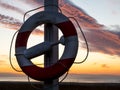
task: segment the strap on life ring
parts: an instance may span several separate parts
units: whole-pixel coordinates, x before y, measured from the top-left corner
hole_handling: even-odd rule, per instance
[[[36,80],[42,81],[55,79],[59,77],[65,73],[65,72],[69,70],[69,69],[73,63],[76,57],[77,52],[78,48],[78,42],[77,33],[75,28],[71,21],[65,16],[63,14],[59,13],[51,12],[53,13],[42,11],[44,12],[41,12],[37,13],[32,16],[24,23],[20,29],[16,39],[15,48],[16,57],[19,64],[23,72],[29,76],[30,77]],[[34,29],[38,26],[46,23],[50,23],[56,26],[62,31],[65,41],[65,48],[63,54],[58,62],[48,67],[42,68],[43,67],[39,67],[33,64],[29,59],[25,57],[24,52],[24,51],[28,49],[26,49],[27,45],[27,41],[29,37],[29,36]],[[21,53],[23,54],[18,54]]]

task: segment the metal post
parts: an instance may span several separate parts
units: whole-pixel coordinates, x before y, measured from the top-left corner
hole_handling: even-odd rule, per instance
[[[44,39],[45,41],[54,42],[58,41],[58,31],[57,27],[56,27],[51,24],[45,24],[45,31],[44,36],[45,34]],[[44,67],[47,67],[53,64],[54,63],[56,63],[58,59],[58,46],[54,46],[48,53],[44,55]],[[58,5],[58,0],[44,0],[44,4],[46,7],[45,6],[45,11],[50,11],[52,15],[52,12],[58,12],[58,8],[53,5],[57,5],[56,6]],[[44,82],[44,89],[47,90],[58,90],[59,88],[58,83],[58,79],[55,80],[47,81]]]

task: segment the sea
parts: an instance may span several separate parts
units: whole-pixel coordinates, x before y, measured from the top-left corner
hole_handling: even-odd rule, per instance
[[[98,75],[84,74],[69,74],[65,79],[65,75],[64,75],[61,77],[59,79],[60,83],[61,81],[64,82],[70,82],[73,83],[71,82],[80,83],[120,83],[120,75],[102,75],[104,74]],[[15,82],[13,81],[22,82],[31,82],[29,81],[34,82],[39,82],[30,78],[28,80],[28,77],[24,75],[20,75],[10,76],[2,76],[1,74],[0,79],[0,81],[8,81]]]

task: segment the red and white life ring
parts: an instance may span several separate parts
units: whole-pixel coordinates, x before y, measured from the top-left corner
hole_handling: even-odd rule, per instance
[[[41,12],[37,13],[32,16],[24,23],[20,29],[16,39],[15,50],[16,56],[18,63],[20,66],[23,72],[33,79],[42,81],[55,79],[59,77],[69,70],[69,69],[73,63],[76,57],[77,52],[78,48],[78,39],[76,30],[74,26],[70,20],[65,16],[63,14],[59,13],[51,12],[53,13],[42,11],[44,12]],[[43,68],[35,65],[27,58],[26,58],[24,54],[19,54],[22,53],[26,50],[27,45],[27,41],[31,33],[38,25],[45,24],[45,23],[49,23],[53,24],[59,28],[62,32],[65,39],[65,48],[63,54],[58,62],[48,67]]]

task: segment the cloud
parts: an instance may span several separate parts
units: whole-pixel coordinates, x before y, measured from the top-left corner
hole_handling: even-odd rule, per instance
[[[107,30],[111,31],[110,32],[115,34],[118,35],[119,39],[120,37],[120,25],[112,25],[108,27],[107,26]]]
[[[0,67],[5,66],[7,63],[6,59],[7,61],[9,57],[6,55],[0,55]]]
[[[60,0],[63,2],[61,3],[60,4],[61,7],[60,8],[62,9],[63,13],[64,14],[69,17],[75,17],[78,22],[79,22],[82,27],[87,28],[97,28],[103,26],[100,24],[98,24],[96,20],[92,17],[87,14],[82,8],[78,7],[67,0],[65,1],[67,2]]]
[[[6,61],[4,60],[0,60],[0,64],[2,65],[6,63]]]
[[[0,14],[0,23],[2,26],[3,27],[15,30],[19,30],[23,23],[22,23],[18,20],[12,17],[7,16],[3,15]],[[32,34],[39,35],[43,35],[43,31],[39,29],[35,29]]]
[[[8,9],[15,11],[17,11],[17,13],[25,14],[24,13],[24,11],[17,7],[15,7],[11,5],[7,4],[9,3],[4,3],[0,2],[0,7]]]
[[[78,8],[78,7],[74,5],[69,2],[67,3],[65,4],[67,5],[60,5],[63,7],[61,7],[63,11],[67,16],[71,16],[75,17],[77,21],[78,21],[81,26],[89,44],[90,51],[93,52],[97,52],[113,55],[118,55],[119,57],[120,53],[120,41],[119,36],[118,38],[119,32],[117,31],[113,31],[112,29],[112,33],[109,29],[106,29],[106,26],[98,23],[97,20],[96,20],[92,17],[88,15],[85,11],[80,8]],[[84,43],[81,43],[83,48],[85,48],[85,47]],[[81,36],[78,38],[81,38],[83,40]],[[117,28],[118,29],[119,29],[118,25]]]
[[[20,22],[20,21],[12,17],[7,16],[3,15],[0,14],[0,24],[3,24],[1,25],[7,28],[17,29],[16,30],[23,24]]]
[[[0,73],[0,77],[22,77],[26,75],[14,73],[7,72],[9,73],[5,72],[7,73]]]
[[[95,62],[94,61],[93,65],[100,65],[100,67],[105,68],[109,68],[111,67],[107,64],[99,64]]]
[[[75,80],[77,80],[77,82],[83,82],[81,83],[85,82],[83,83],[90,83],[88,82],[92,83],[90,82],[95,83],[107,83],[116,82],[114,83],[118,82],[119,84],[119,80],[120,76],[119,75],[105,74],[69,74],[67,78],[72,81]]]
[[[89,15],[82,9],[73,4],[68,0],[60,0],[59,3],[59,5],[62,10],[63,14],[64,14],[69,17],[75,17],[78,22],[81,26],[84,32],[86,37],[89,44],[90,51],[93,52],[98,52],[113,55],[120,55],[120,40],[119,38],[120,32],[118,31],[111,30],[109,27],[109,29],[107,28],[106,30],[106,26],[103,25],[98,23],[97,20],[93,19],[95,18]],[[0,25],[1,23],[4,27],[13,28],[14,30],[18,30],[21,26],[23,23],[18,19],[14,17],[13,19],[13,17],[2,14],[0,14]],[[43,0],[25,0],[23,1],[18,1],[17,4],[21,4],[22,3],[27,8],[26,11],[29,7],[29,10],[36,6],[37,7],[43,4]],[[5,7],[7,11],[8,7],[9,8],[21,13],[22,14],[25,10],[25,8],[18,6],[18,7],[14,5],[9,4],[6,2],[7,3],[2,3],[0,7]],[[42,34],[44,33],[43,30],[37,29],[35,31],[34,29],[34,34],[39,35],[37,34]],[[83,48],[86,48],[84,44],[85,43],[81,43]],[[116,30],[120,29],[119,27],[114,26]],[[81,40],[83,40],[81,36],[82,35],[79,35]],[[75,23],[74,20],[70,19],[74,22],[72,23]],[[78,29],[76,30],[80,31]],[[76,24],[74,25],[77,26]],[[3,1],[5,0],[1,0]],[[75,27],[77,28],[79,27]]]
[[[120,45],[120,41],[119,37],[115,34],[111,33],[111,32],[100,29],[99,31],[99,29],[97,30],[90,29],[86,32],[85,33],[85,34],[89,44],[90,50],[94,52],[99,52],[112,55],[120,55],[120,47],[119,49]]]
[[[101,67],[105,68],[109,68],[110,67],[106,64],[102,64]]]
[[[33,9],[33,7],[35,8],[39,6],[40,5],[42,5],[39,3],[42,3],[42,0],[41,1],[39,0],[40,1],[36,0],[31,0],[27,1],[29,0],[17,1],[15,0],[7,2],[7,0],[1,0],[0,2],[0,6],[1,10],[2,8],[6,11],[9,11],[7,12],[0,12],[0,27],[3,27],[14,30],[19,30],[23,23],[22,18],[23,20],[23,16],[25,13],[26,12],[29,10]],[[37,29],[35,29],[32,34],[39,35],[43,35],[43,30]],[[30,16],[28,13],[26,17]],[[13,13],[12,15],[10,14]],[[29,5],[28,3],[29,1]],[[27,8],[24,8],[25,7]],[[18,16],[20,17],[17,17]]]

